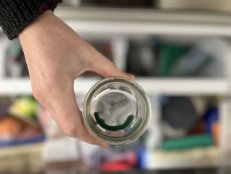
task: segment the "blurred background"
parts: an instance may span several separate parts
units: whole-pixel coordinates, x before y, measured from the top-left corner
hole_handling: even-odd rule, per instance
[[[231,167],[231,131],[230,127],[231,121],[231,102],[230,98],[231,86],[231,0],[225,0],[124,0],[64,0],[55,11],[55,14],[61,18],[99,51],[112,61],[122,70],[136,75],[136,80],[145,90],[150,97],[152,108],[151,120],[148,129],[143,136],[136,141],[128,145],[118,146],[112,146],[106,149],[84,143],[72,138],[64,136],[51,117],[36,101],[32,96],[28,73],[23,53],[18,40],[9,41],[1,30],[0,37],[0,172],[28,171],[33,172],[49,171],[51,172],[72,170],[77,171],[126,171],[166,169],[217,168],[221,166]],[[86,73],[75,82],[75,89],[78,103],[81,109],[85,95],[92,85],[101,78],[91,73]]]

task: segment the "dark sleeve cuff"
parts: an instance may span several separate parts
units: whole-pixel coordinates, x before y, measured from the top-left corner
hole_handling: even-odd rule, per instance
[[[57,5],[62,0],[0,0],[0,25],[8,37],[9,39],[13,39],[29,24],[40,15],[44,12],[48,10],[54,10]]]

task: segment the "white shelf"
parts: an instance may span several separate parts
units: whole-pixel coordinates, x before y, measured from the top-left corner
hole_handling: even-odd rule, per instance
[[[1,79],[0,82],[0,95],[20,95],[25,94],[25,95],[29,94],[28,95],[32,93],[30,82],[28,79]]]
[[[17,173],[20,171],[24,171],[26,170],[31,172],[29,173],[36,173],[41,170],[41,168],[42,162],[41,164],[42,157],[41,155],[43,151],[43,143],[35,143],[33,144],[21,145],[9,147],[2,147],[0,150],[0,161],[1,161],[0,165],[0,169],[1,173]]]
[[[183,168],[192,168],[217,167],[219,166],[219,162],[220,152],[219,148],[215,147],[210,147],[208,148],[201,148],[183,151],[171,151],[169,152],[165,151],[161,151],[147,152],[146,155],[146,164],[145,168],[148,169],[169,169],[178,168],[176,169]]]
[[[227,95],[229,92],[229,84],[228,80],[222,79],[224,80],[216,79],[189,79],[191,78],[183,79],[171,79],[167,78],[169,79],[138,79],[138,83],[144,88],[147,93],[154,94],[160,94],[181,95]]]
[[[231,19],[230,15],[218,13],[186,12],[168,11],[146,10],[138,9],[134,10],[130,9],[99,8],[88,8],[68,7],[64,7],[60,6],[54,13],[61,18],[71,27],[78,32],[82,34],[89,33],[94,35],[97,34],[107,35],[116,34],[124,34],[129,35],[146,34],[144,35],[152,34],[167,35],[165,34],[178,35],[188,35],[221,36],[231,36]]]
[[[148,94],[157,94],[180,95],[228,95],[230,90],[230,86],[229,85],[228,80],[210,79],[212,80],[206,79],[166,79],[140,78],[135,79],[144,89]],[[32,92],[30,83],[29,79],[9,79],[7,80],[0,80],[0,95],[30,95]],[[75,81],[75,89],[76,93],[85,93],[100,79],[92,78],[82,78]]]

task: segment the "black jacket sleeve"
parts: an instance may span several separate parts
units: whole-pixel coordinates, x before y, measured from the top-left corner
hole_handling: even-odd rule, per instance
[[[5,32],[9,39],[13,39],[29,24],[40,15],[47,10],[54,10],[54,9],[61,0],[0,0],[0,25],[4,32]]]

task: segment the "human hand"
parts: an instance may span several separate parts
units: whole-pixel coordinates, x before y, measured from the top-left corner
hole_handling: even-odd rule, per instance
[[[83,123],[82,114],[77,105],[73,85],[76,78],[86,71],[92,71],[101,75],[104,77],[115,76],[121,76],[129,79],[133,79],[133,76],[127,74],[119,70],[116,66],[83,40],[70,28],[50,11],[47,11],[38,18],[20,33],[19,37],[26,59],[27,64],[29,71],[33,94],[40,104],[50,112],[54,119],[66,135],[77,138],[83,141],[93,144],[97,144],[101,146],[107,146],[90,135]]]

